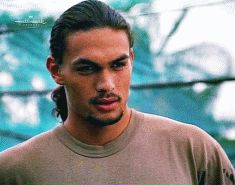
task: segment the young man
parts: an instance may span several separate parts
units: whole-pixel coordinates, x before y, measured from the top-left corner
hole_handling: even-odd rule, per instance
[[[207,134],[197,127],[154,115],[138,112],[128,107],[127,102],[134,57],[133,46],[129,25],[121,15],[103,3],[95,0],[89,0],[80,3],[65,11],[55,23],[52,29],[50,42],[51,46],[51,55],[47,60],[47,67],[56,83],[60,85],[53,93],[53,98],[57,106],[56,110],[63,120],[63,124],[50,131],[44,133],[5,151],[0,154],[0,184],[148,184],[197,184],[230,185],[234,184],[234,170],[226,155],[218,143]]]

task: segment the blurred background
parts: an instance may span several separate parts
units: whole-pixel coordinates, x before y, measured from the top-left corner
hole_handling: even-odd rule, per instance
[[[235,35],[235,0],[137,0],[107,0],[104,1],[122,13],[131,24],[135,41],[135,60],[129,104],[137,110],[169,117],[176,120],[196,125],[206,131],[220,143],[235,166]],[[56,86],[46,69],[45,64],[46,59],[49,54],[49,37],[51,28],[56,18],[65,10],[80,1],[71,0],[60,2],[53,0],[48,1],[18,0],[1,0],[0,5],[0,128],[0,151],[24,141],[35,135],[54,127],[61,121],[51,113],[54,105],[50,98],[50,93]]]

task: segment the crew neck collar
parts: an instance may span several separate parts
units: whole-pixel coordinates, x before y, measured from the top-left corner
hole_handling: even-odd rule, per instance
[[[100,158],[109,156],[114,154],[120,151],[126,147],[130,141],[134,132],[136,125],[137,120],[136,119],[136,111],[132,109],[132,114],[130,120],[130,122],[127,127],[120,136],[104,145],[103,146],[91,145],[84,143],[75,138],[67,131],[63,125],[60,125],[55,128],[53,132],[54,132],[57,138],[67,147],[74,152],[83,156],[95,158]]]

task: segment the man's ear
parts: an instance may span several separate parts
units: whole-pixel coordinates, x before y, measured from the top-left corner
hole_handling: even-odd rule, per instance
[[[61,71],[59,70],[61,70],[59,66],[56,62],[54,58],[55,57],[50,56],[47,58],[47,62],[46,64],[47,68],[50,73],[52,77],[55,81],[57,84],[62,85],[63,85],[63,79],[61,75]]]

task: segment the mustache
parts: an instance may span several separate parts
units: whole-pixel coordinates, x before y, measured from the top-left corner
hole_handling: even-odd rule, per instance
[[[90,99],[89,103],[92,104],[97,104],[99,101],[99,99],[104,98],[115,98],[117,102],[118,101],[121,101],[121,97],[118,95],[114,93],[106,93],[104,94],[100,94],[97,96]]]

